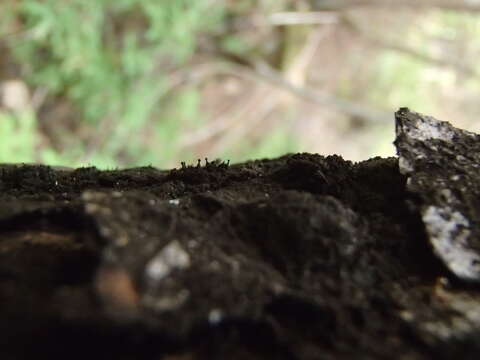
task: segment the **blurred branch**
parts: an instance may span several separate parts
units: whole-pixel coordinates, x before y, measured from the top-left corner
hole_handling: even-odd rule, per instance
[[[409,0],[312,0],[311,3],[312,9],[318,11],[340,11],[355,7],[369,7],[388,8],[397,7],[426,8],[438,8],[448,10],[467,12],[480,12],[480,3],[476,1],[466,0],[433,0],[429,1]]]
[[[322,40],[329,34],[331,27],[319,27],[311,31],[310,31],[303,47],[286,70],[283,77],[291,83],[297,86],[304,86],[308,66],[309,66]]]
[[[310,89],[304,86],[305,80],[304,74],[319,44],[330,31],[332,27],[318,27],[308,36],[302,49],[291,64],[284,72],[280,72],[265,63],[255,63],[246,58],[233,57],[223,53],[215,53],[215,58],[220,57],[227,60],[193,65],[171,73],[167,79],[167,92],[172,92],[180,86],[198,84],[211,77],[225,75],[239,77],[245,80],[253,81],[255,85],[248,85],[252,90],[246,94],[234,104],[200,129],[184,135],[180,140],[180,147],[189,147],[215,139],[214,149],[220,149],[236,141],[264,119],[282,102],[286,100],[285,94],[325,107],[329,107],[350,117],[361,118],[369,122],[385,122],[391,120],[391,114],[373,109],[367,106],[343,99],[328,93]]]
[[[254,129],[258,130],[259,126],[263,124],[274,111],[290,100],[291,94],[286,95],[282,88],[267,82],[254,80],[258,84],[253,90],[248,93],[247,101],[240,102],[241,115],[237,112],[232,115],[240,121],[235,121],[229,129],[221,134],[209,151],[210,153],[215,154],[223,151],[227,149],[247,135]],[[310,31],[301,49],[284,72],[277,74],[294,86],[303,87],[305,80],[308,66],[314,56],[319,44],[330,31],[331,27],[318,26],[312,31]],[[245,64],[244,60],[238,64]],[[249,68],[248,63],[244,67]]]
[[[338,22],[338,15],[334,12],[321,11],[323,12],[281,12],[275,13],[269,16],[269,23],[276,26],[283,25],[297,25],[320,24],[334,24]]]
[[[235,73],[239,75],[259,81],[265,81],[271,84],[279,87],[297,97],[315,104],[332,108],[351,117],[359,117],[371,122],[385,122],[391,120],[391,114],[387,112],[375,110],[365,105],[341,98],[331,94],[310,89],[306,87],[300,87],[296,86],[286,79],[279,73],[265,64],[257,65],[255,70],[245,67],[235,66]]]
[[[258,86],[255,92],[252,93],[248,102],[245,107],[247,110],[247,117],[248,121],[241,121],[236,123],[234,127],[220,138],[209,151],[210,154],[216,154],[223,151],[247,135],[254,128],[261,124],[264,120],[277,106],[280,100],[279,94],[269,86]]]
[[[241,138],[246,134],[255,126],[260,123],[282,102],[285,97],[269,83],[256,81],[258,85],[250,92],[242,95],[243,99],[238,100],[218,117],[200,129],[192,133],[183,136],[180,142],[181,146],[190,146],[207,141],[222,134],[211,150],[214,153],[229,146]],[[330,27],[320,27],[310,32],[302,49],[288,68],[283,74],[284,78],[297,86],[303,86],[305,78],[306,69],[314,55],[319,43],[329,31]],[[240,64],[247,67],[251,66],[242,58],[232,58],[227,54],[227,59],[232,59],[235,64]],[[201,72],[205,73],[205,68]],[[226,132],[227,128],[231,131]]]
[[[385,40],[381,39],[375,39],[367,36],[362,35],[369,42],[373,45],[381,47],[387,49],[399,52],[417,59],[421,61],[426,62],[439,67],[446,67],[451,68],[470,77],[474,77],[478,76],[477,72],[471,67],[467,65],[463,64],[458,61],[437,57],[432,56],[421,52],[411,47],[400,44],[391,43]]]
[[[206,126],[203,126],[198,130],[192,133],[182,136],[179,142],[180,146],[185,147],[193,146],[206,141],[220,134],[226,130],[234,126],[241,118],[246,117],[251,110],[252,106],[258,102],[259,97],[257,96],[257,92],[244,95],[244,99],[237,101],[213,120],[209,122]]]
[[[357,35],[371,45],[398,52],[438,67],[446,67],[470,77],[478,77],[478,72],[473,68],[465,64],[461,63],[461,59],[456,61],[452,59],[437,57],[431,55],[420,51],[412,47],[402,44],[393,42],[377,37],[371,35],[371,31],[365,29],[356,21],[355,21],[350,17],[344,16],[342,19],[344,24]]]
[[[384,122],[391,121],[392,117],[390,113],[373,109],[365,105],[337,97],[333,95],[304,87],[300,87],[285,79],[284,75],[264,64],[257,64],[254,68],[247,66],[224,62],[214,62],[196,66],[198,67],[193,72],[198,74],[184,74],[182,77],[181,72],[177,73],[178,78],[172,82],[179,86],[183,81],[190,83],[190,80],[199,81],[206,76],[221,75],[227,75],[240,77],[264,84],[269,84],[275,88],[270,91],[281,90],[286,91],[290,94],[300,99],[316,104],[320,106],[333,108],[337,111],[345,114],[351,117],[359,117],[371,122]],[[183,146],[191,146],[209,139],[230,127],[235,121],[231,121],[223,116],[210,125],[205,126],[202,130],[185,136],[181,142]],[[239,115],[233,118],[236,120],[242,116]],[[248,112],[248,107],[244,110]],[[265,107],[269,109],[270,105]]]
[[[34,91],[32,96],[32,100],[31,100],[34,111],[38,111],[43,104],[44,104],[46,99],[48,95],[48,89],[44,87],[37,87]]]

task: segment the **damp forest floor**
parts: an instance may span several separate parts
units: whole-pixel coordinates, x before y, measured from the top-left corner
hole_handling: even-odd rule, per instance
[[[479,333],[464,325],[464,316],[455,311],[455,306],[477,300],[477,287],[458,280],[432,252],[416,207],[420,199],[406,192],[406,177],[399,172],[398,158],[375,158],[355,164],[338,156],[323,156],[305,153],[235,164],[205,160],[198,164],[184,164],[171,171],[149,167],[104,171],[95,168],[59,169],[38,165],[0,165],[0,359],[65,359],[158,359],[173,360],[206,359],[424,359],[474,358],[480,351]]]

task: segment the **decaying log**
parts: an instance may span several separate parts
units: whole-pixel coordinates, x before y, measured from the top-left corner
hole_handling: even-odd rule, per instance
[[[405,108],[396,112],[398,158],[375,158],[355,164],[336,156],[298,154],[231,165],[216,161],[164,171],[149,167],[111,171],[86,168],[64,171],[42,165],[0,165],[0,351],[3,359],[21,359],[41,355],[49,358],[192,359],[391,359],[474,358],[479,352],[480,298],[478,294],[480,248],[478,224],[479,211],[478,136]]]

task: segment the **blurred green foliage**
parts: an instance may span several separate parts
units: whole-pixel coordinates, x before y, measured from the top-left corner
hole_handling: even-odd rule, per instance
[[[10,114],[0,113],[0,132],[1,136],[0,147],[0,162],[31,162],[34,157],[36,151],[35,146],[35,137],[36,131],[35,114],[31,111],[25,111],[15,116]]]
[[[5,43],[10,55],[21,70],[21,79],[27,82],[30,89],[45,91],[50,102],[63,99],[74,108],[61,123],[48,124],[49,114],[43,116],[47,121],[41,124],[38,108],[30,108],[17,112],[0,112],[0,162],[40,162],[73,166],[92,165],[104,168],[122,166],[171,164],[172,159],[190,161],[201,155],[180,144],[185,133],[208,127],[210,119],[200,111],[202,91],[197,81],[182,81],[192,64],[202,61],[202,55],[218,56],[229,55],[225,59],[267,62],[283,76],[306,44],[311,25],[293,27],[257,26],[258,14],[267,15],[279,11],[298,10],[293,0],[246,0],[226,2],[210,0],[42,0],[5,0],[0,3],[0,46]],[[373,57],[366,59],[362,51],[350,52],[344,68],[331,68],[335,74],[326,90],[337,96],[388,110],[408,106],[422,112],[435,114],[444,98],[459,82],[458,67],[471,58],[470,66],[475,70],[474,55],[479,42],[470,42],[480,36],[480,20],[468,14],[434,10],[422,15],[421,20],[395,35],[409,45],[413,51],[379,46]],[[278,121],[269,128],[264,125],[261,136],[245,136],[216,155],[238,161],[251,158],[270,157],[300,150],[300,144],[290,125],[282,123],[284,107],[270,115]],[[391,148],[391,125],[368,125],[372,127],[371,155],[382,153],[383,149]],[[467,76],[462,79],[463,94],[476,94],[478,90],[478,77]],[[331,37],[328,56],[346,57],[335,53],[338,39]],[[447,59],[446,66],[432,66],[427,58]],[[476,96],[469,95],[470,107],[478,113]],[[448,63],[454,57],[448,54],[464,54],[457,63]],[[323,70],[321,56],[312,66]],[[48,138],[52,131],[57,143]],[[230,117],[231,113],[225,112],[219,117]],[[351,44],[358,41],[352,36]]]
[[[145,0],[71,0],[67,1],[51,0],[41,1],[23,0],[4,10],[4,17],[22,19],[27,30],[24,37],[12,47],[14,57],[20,63],[28,67],[27,80],[31,85],[46,88],[50,95],[66,96],[82,112],[81,117],[85,123],[99,131],[95,140],[102,143],[101,152],[93,152],[87,161],[101,167],[110,167],[118,165],[120,152],[124,163],[151,162],[170,156],[175,144],[172,140],[178,130],[179,121],[175,121],[174,117],[197,118],[198,96],[192,89],[177,92],[174,100],[161,101],[167,90],[165,74],[171,68],[185,63],[195,50],[197,35],[212,30],[221,23],[223,8],[212,1],[173,0],[169,1]],[[88,152],[87,146],[72,138],[67,140],[73,146],[59,154],[50,149],[40,155],[41,160],[49,162],[53,160],[75,165],[79,161],[78,154]],[[31,133],[22,137],[22,141],[35,142],[32,132],[34,128],[19,127],[10,121],[3,121],[2,138],[10,138],[9,133]],[[33,156],[11,150],[0,154],[0,161],[33,161]],[[144,137],[134,135],[148,128],[153,130],[147,143]],[[182,109],[180,113],[173,113],[172,109]],[[25,144],[27,149],[33,144]]]

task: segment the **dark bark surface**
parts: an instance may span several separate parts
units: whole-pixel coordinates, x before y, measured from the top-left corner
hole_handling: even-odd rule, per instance
[[[355,164],[335,156],[298,154],[232,165],[214,161],[164,172],[150,167],[110,171],[87,168],[68,171],[33,165],[0,165],[0,350],[3,359],[41,358],[194,359],[424,359],[475,358],[480,349],[480,306],[478,288],[478,217],[477,136],[402,108],[396,115],[398,158],[375,158]]]

